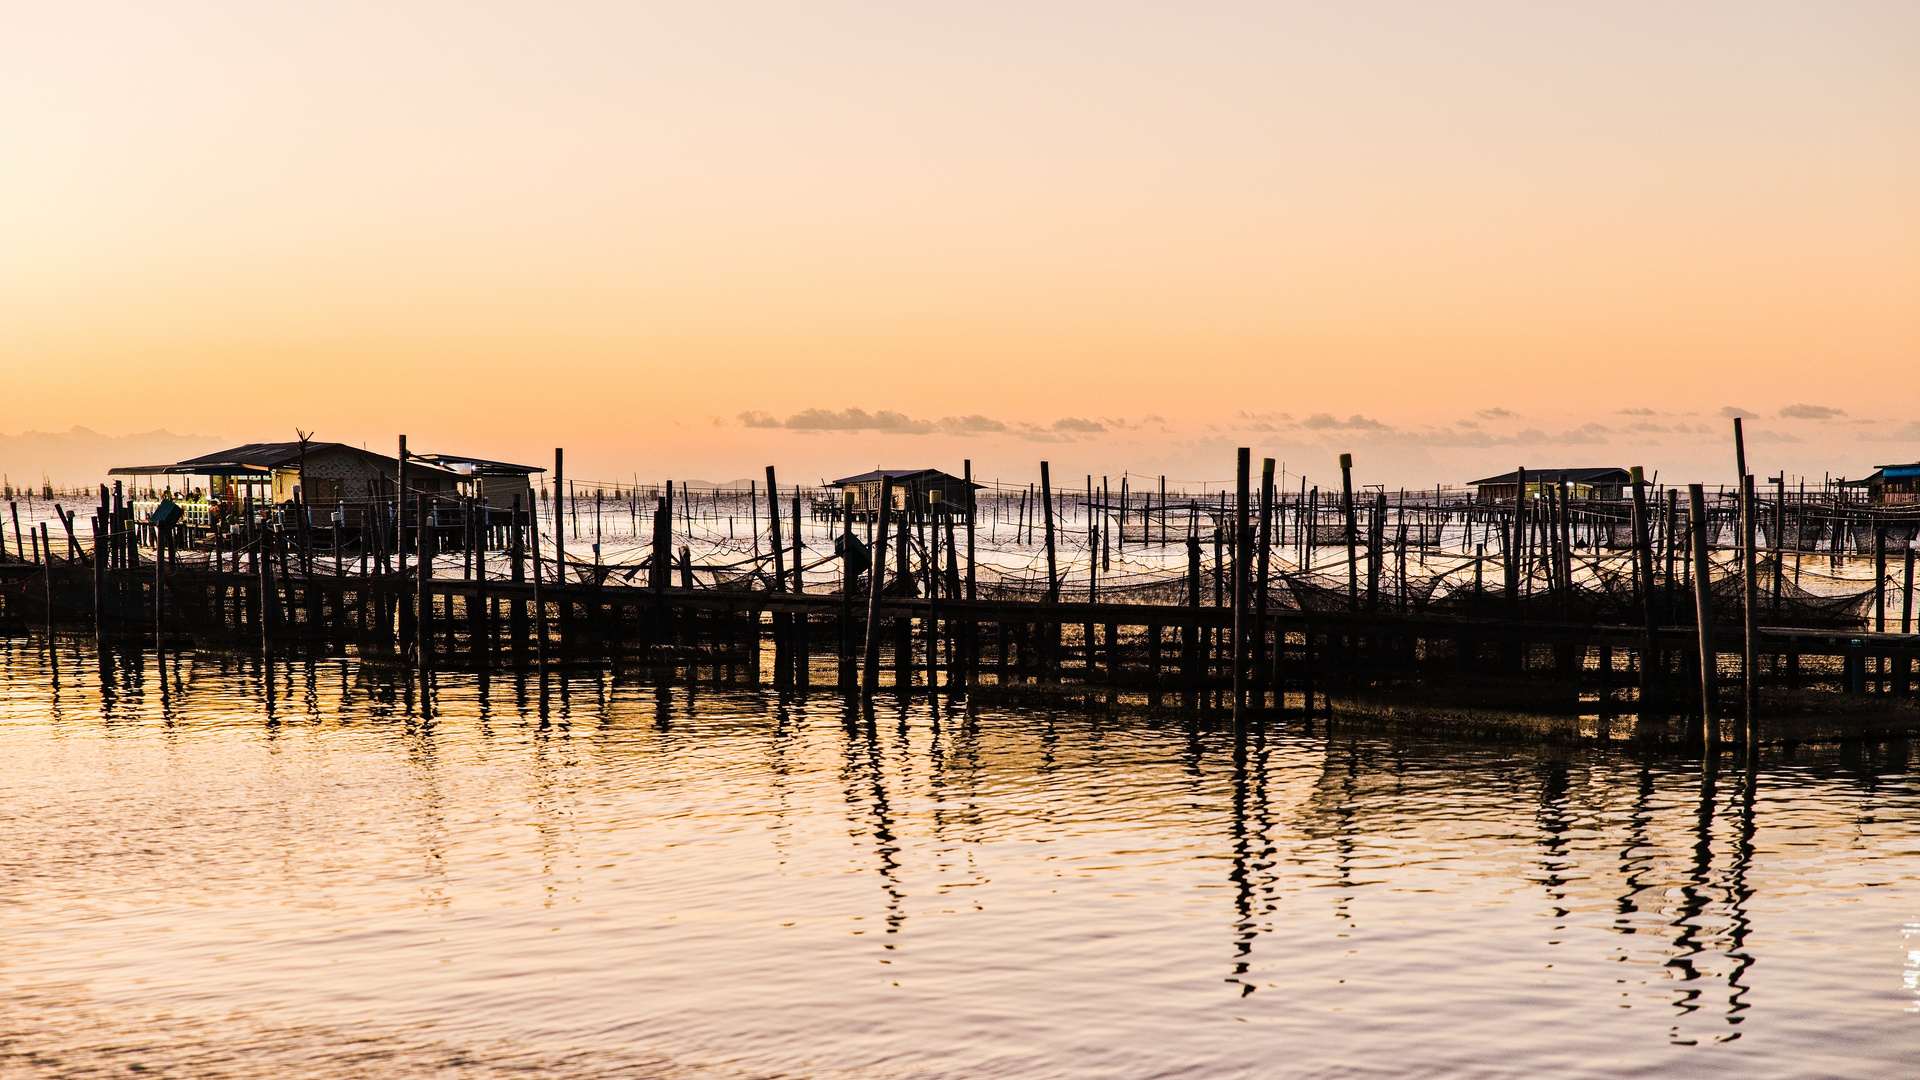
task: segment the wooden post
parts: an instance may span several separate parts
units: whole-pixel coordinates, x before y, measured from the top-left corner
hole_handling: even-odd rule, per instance
[[[856,688],[857,678],[853,648],[854,598],[857,576],[850,557],[854,542],[852,506],[853,492],[849,489],[841,493],[841,515],[842,533],[838,547],[842,572],[842,605],[839,626],[838,684],[841,690],[850,693]]]
[[[432,576],[434,552],[430,496],[421,493],[417,498],[416,568],[417,572],[416,593],[417,610],[414,642],[417,667],[423,673],[429,670],[434,649]]]
[[[1770,616],[1777,622],[1779,617],[1784,561],[1783,539],[1785,518],[1784,513],[1784,470],[1771,480],[1775,487],[1773,534],[1771,538],[1773,574],[1770,586]]]
[[[967,458],[963,464],[963,476],[967,501],[965,525],[966,543],[966,562],[965,597],[969,602],[976,599],[976,571],[975,520],[977,513],[976,489],[972,483],[971,460]],[[977,670],[978,652],[978,620],[970,616],[964,624],[963,686],[971,687]]]
[[[1640,595],[1646,638],[1641,651],[1640,713],[1644,715],[1657,691],[1661,663],[1658,651],[1658,621],[1655,602],[1653,560],[1649,528],[1644,469],[1636,465],[1631,468],[1633,499],[1633,537],[1636,572],[1636,587]]]
[[[1677,489],[1667,489],[1664,530],[1665,548],[1665,569],[1664,580],[1669,594],[1677,605],[1678,597],[1674,588],[1676,577],[1676,562],[1678,545],[1676,534],[1678,518],[1678,501],[1679,493]]]
[[[1383,489],[1378,493],[1370,516],[1367,545],[1368,555],[1366,606],[1367,611],[1378,611],[1380,603],[1380,585],[1384,559],[1384,532],[1387,513],[1387,497]]]
[[[539,513],[536,499],[527,514],[527,542],[532,563],[531,601],[534,615],[534,642],[535,654],[541,680],[544,704],[546,669],[545,647],[548,634],[548,624],[542,585],[544,576],[539,534]]]
[[[1755,575],[1757,567],[1756,548],[1755,482],[1751,473],[1741,476],[1740,510],[1744,637],[1743,642],[1743,695],[1744,745],[1752,748],[1757,731],[1758,668],[1757,662],[1760,635],[1757,615],[1758,597]]]
[[[967,684],[964,635],[956,627],[973,625],[969,618],[955,619],[949,618],[945,624],[946,631],[944,635],[947,664],[947,685],[950,689],[957,684],[963,687]],[[964,598],[960,580],[953,514],[950,510],[944,519],[946,556],[947,560],[944,595],[954,598]]]
[[[1250,501],[1250,448],[1242,447],[1237,450],[1236,470],[1235,539],[1233,584],[1232,702],[1232,716],[1236,723],[1244,723],[1247,700],[1246,678],[1252,629],[1249,607]]]
[[[1717,704],[1717,653],[1714,641],[1714,616],[1710,581],[1711,565],[1708,544],[1708,525],[1703,485],[1691,483],[1688,487],[1689,507],[1689,525],[1694,567],[1694,587],[1701,683],[1704,752],[1709,755],[1716,752],[1719,739]]]
[[[1051,605],[1059,604],[1060,596],[1060,581],[1057,565],[1057,547],[1050,478],[1049,462],[1041,461],[1041,499],[1044,515],[1044,540],[1048,575],[1047,602]],[[1058,659],[1061,635],[1058,623],[1046,621],[1036,627],[1040,634],[1040,666],[1045,678],[1051,679]]]
[[[1874,569],[1875,578],[1873,607],[1874,613],[1874,628],[1876,632],[1884,632],[1886,625],[1886,579],[1887,575],[1886,544],[1887,528],[1884,523],[1876,523],[1874,531],[1875,552]]]
[[[1505,597],[1510,607],[1517,610],[1520,594],[1521,571],[1525,558],[1527,502],[1526,495],[1527,478],[1525,467],[1516,469],[1516,487],[1511,534],[1505,557]]]
[[[1196,688],[1199,678],[1199,646],[1202,633],[1196,610],[1201,606],[1202,581],[1201,558],[1201,543],[1198,534],[1190,529],[1187,539],[1188,569],[1188,606],[1195,610],[1195,617],[1191,618],[1183,628],[1182,655],[1183,676],[1190,690]]]
[[[1266,646],[1268,597],[1270,576],[1271,548],[1275,541],[1274,532],[1275,459],[1265,458],[1262,462],[1259,524],[1257,546],[1257,579],[1254,591],[1255,633],[1251,662],[1255,672],[1261,708],[1266,708],[1266,687],[1271,683],[1276,694],[1280,692],[1277,682],[1264,676],[1269,666],[1264,663]],[[1280,634],[1275,632],[1274,660],[1277,665],[1282,639]]]
[[[564,586],[568,579],[565,550],[565,487],[563,467],[563,448],[556,448],[554,452],[554,465],[553,511],[554,581],[556,585]]]
[[[769,511],[770,537],[774,568],[773,590],[777,592],[786,592],[784,552],[780,523],[780,512],[775,467],[770,465],[765,467],[768,483],[767,496]]]
[[[652,517],[651,561],[649,567],[649,586],[658,593],[671,585],[673,556],[671,530],[671,511],[665,499],[657,499]]]
[[[401,433],[398,437],[394,510],[396,560],[396,572],[403,575],[406,571],[406,557],[404,520],[405,516],[407,446],[407,436]]]
[[[766,469],[771,551],[774,569],[772,592],[784,592],[786,583],[785,552],[780,526],[780,510],[775,466],[767,465]],[[774,686],[783,688],[791,685],[792,660],[786,625],[791,621],[787,613],[777,611],[772,614],[772,631],[775,649]],[[751,647],[758,651],[758,625],[756,620],[754,631],[755,639]]]
[[[1913,607],[1916,554],[1911,540],[1904,551],[1903,568],[1903,600],[1900,631],[1903,635],[1911,633],[1914,613]],[[1911,692],[1912,659],[1904,656],[1898,661],[1897,670],[1896,692],[1905,695]]]
[[[1047,602],[1059,603],[1059,578],[1057,569],[1054,519],[1050,480],[1050,465],[1043,460],[1040,464],[1041,472],[1041,491],[1044,513],[1044,538],[1048,577]]]
[[[863,654],[862,686],[864,694],[870,696],[878,690],[878,674],[882,597],[884,587],[888,534],[891,523],[892,477],[883,474],[880,489],[880,505],[877,517],[877,539],[873,549],[868,613]],[[1051,532],[1049,521],[1049,540]]]
[[[1748,475],[1744,445],[1743,422],[1742,417],[1736,416],[1732,419],[1736,453],[1737,476],[1743,478]]]
[[[1358,537],[1351,474],[1353,456],[1349,453],[1342,453],[1339,458],[1343,487],[1343,511],[1345,520],[1348,572],[1348,609],[1356,612],[1359,608],[1359,594],[1357,554]]]
[[[912,489],[910,486],[904,499],[903,515],[894,525],[894,560],[896,588],[907,597],[919,596],[913,575],[911,559]],[[911,614],[895,616],[893,628],[895,648],[894,653],[895,687],[902,692],[910,692],[913,672],[912,655]]]
[[[109,553],[108,490],[103,483],[99,490],[100,500],[92,531],[93,609],[96,644],[104,640],[104,612],[105,575]],[[0,543],[5,535],[0,531]]]
[[[940,572],[941,519],[935,515],[941,505],[943,491],[926,489],[922,517],[924,522],[921,548],[927,581],[928,613],[922,626],[926,652],[925,666],[927,685],[930,695],[938,690],[940,630],[942,625],[940,599],[947,589]]]
[[[154,595],[155,647],[157,653],[164,651],[166,542],[168,529],[155,526]],[[53,626],[52,558],[50,542],[46,540],[46,526],[43,521],[40,526],[46,561],[48,616],[48,631],[51,636]]]
[[[802,609],[790,615],[790,633],[795,683],[803,688],[810,686],[810,654],[808,614]],[[791,502],[792,556],[791,591],[797,594],[804,592],[804,548],[801,512],[801,488],[796,484]]]

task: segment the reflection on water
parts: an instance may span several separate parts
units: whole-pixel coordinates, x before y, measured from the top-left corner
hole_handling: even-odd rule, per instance
[[[0,1067],[4,1074],[686,1076],[1909,1076],[1920,1063],[1920,805],[1903,746],[1844,747],[1709,769],[1683,759],[1259,730],[1240,738],[1213,723],[893,702],[865,712],[829,695],[801,699],[582,676],[440,677],[426,690],[357,664],[121,653],[0,641],[0,909]]]

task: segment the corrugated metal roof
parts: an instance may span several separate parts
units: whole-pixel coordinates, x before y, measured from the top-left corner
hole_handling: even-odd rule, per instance
[[[431,463],[446,465],[469,465],[475,467],[476,471],[483,473],[504,473],[521,474],[544,473],[544,469],[540,467],[503,462],[468,456],[434,453],[409,456]]]
[[[1630,480],[1630,472],[1623,468],[1528,469],[1526,471],[1529,483],[1557,480],[1586,484],[1624,484]],[[1469,482],[1470,486],[1502,484],[1513,484],[1518,482],[1518,470],[1507,473]]]
[[[297,465],[301,457],[301,443],[291,442],[245,444],[221,451],[187,459],[165,466],[122,467],[109,471],[114,474],[158,474],[243,475],[264,473]],[[340,451],[374,460],[386,469],[392,469],[398,459],[362,448],[335,442],[309,442],[306,447],[308,457],[324,452]],[[415,459],[408,467],[458,478],[459,473]]]
[[[897,481],[904,479],[913,480],[939,479],[954,484],[966,483],[963,479],[936,469],[880,469],[828,482],[828,486],[844,486],[852,484],[874,482],[889,477]],[[978,488],[984,486],[975,482],[974,487]]]

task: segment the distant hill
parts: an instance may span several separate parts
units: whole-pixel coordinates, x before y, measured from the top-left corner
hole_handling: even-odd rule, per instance
[[[0,473],[13,488],[37,487],[44,481],[63,488],[94,484],[105,480],[108,468],[170,462],[232,446],[232,440],[217,436],[177,434],[161,430],[112,437],[78,425],[65,432],[29,431],[12,435],[0,434]]]

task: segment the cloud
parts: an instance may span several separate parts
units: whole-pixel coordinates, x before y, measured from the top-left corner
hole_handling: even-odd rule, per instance
[[[908,435],[946,434],[950,436],[1013,435],[1028,441],[1053,442],[1072,441],[1075,437],[1106,432],[1112,427],[1133,428],[1140,425],[1108,418],[1099,421],[1076,417],[1063,417],[1050,425],[1006,421],[979,414],[941,417],[938,421],[916,418],[895,410],[868,411],[851,407],[839,410],[811,408],[790,415],[783,420],[763,411],[751,410],[737,414],[737,422],[748,428],[776,428],[808,433],[831,432],[869,432]]]
[[[1753,411],[1733,406],[1724,406],[1719,410],[1718,415],[1724,418],[1750,418],[1759,415]]]
[[[1321,430],[1330,429],[1375,431],[1385,431],[1390,430],[1387,424],[1354,413],[1343,421],[1327,413],[1314,413],[1301,422],[1304,427]]]
[[[1476,414],[1479,418],[1492,420],[1497,419],[1517,418],[1519,414],[1502,407],[1494,407],[1479,410]]]
[[[1475,429],[1480,426],[1478,422],[1473,420],[1462,419],[1455,422],[1457,427],[1469,429]]]
[[[913,418],[895,410],[881,410],[871,413],[859,408],[836,410],[811,408],[789,416],[783,421],[763,411],[753,410],[739,413],[737,419],[744,426],[752,428],[781,428],[800,431],[872,431],[897,434],[928,434],[937,430],[964,431],[993,430],[996,422],[984,417],[947,418],[937,425],[929,421]]]
[[[1082,433],[1096,433],[1105,431],[1107,426],[1096,421],[1081,418],[1065,417],[1055,421],[1052,426],[1055,431]]]
[[[1664,425],[1644,421],[1627,425],[1623,430],[1629,432],[1656,434],[1662,434],[1671,433],[1672,429]],[[1631,415],[1644,415],[1636,412]]]
[[[1900,442],[1905,443],[1920,442],[1920,421],[1912,421],[1888,431],[1878,433],[1867,431],[1862,432],[1857,436],[1861,441],[1891,442]]]
[[[1748,432],[1744,436],[1747,441],[1758,443],[1797,443],[1801,441],[1797,436],[1787,433],[1764,429]]]
[[[1657,415],[1656,411],[1650,408],[1640,407],[1638,408],[1624,408],[1618,411],[1619,415],[1638,416],[1652,416]]]
[[[1235,426],[1247,430],[1265,432],[1273,432],[1294,426],[1291,414],[1284,412],[1265,412],[1255,413],[1242,410],[1237,415],[1241,423]],[[1156,417],[1151,417],[1148,422],[1165,422]]]
[[[908,434],[924,434],[935,430],[934,425],[927,421],[914,419],[894,410],[883,410],[870,414],[859,408],[849,408],[837,411],[811,408],[789,417],[784,424],[788,429],[830,431],[877,431]]]
[[[1804,404],[1793,404],[1780,409],[1779,416],[1783,418],[1822,420],[1831,419],[1844,415],[1844,410],[1832,407]]]
[[[1009,426],[1003,422],[977,414],[972,414],[962,417],[944,417],[937,424],[942,432],[950,434],[964,435],[1007,432]]]

